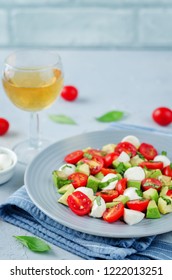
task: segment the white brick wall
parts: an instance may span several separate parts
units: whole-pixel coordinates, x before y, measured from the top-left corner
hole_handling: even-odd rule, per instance
[[[141,48],[172,48],[172,0],[0,0],[0,47],[45,47],[88,48],[128,48],[132,49]]]

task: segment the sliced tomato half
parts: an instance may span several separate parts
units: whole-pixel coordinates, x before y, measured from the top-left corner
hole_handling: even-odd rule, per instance
[[[75,151],[65,156],[64,160],[68,163],[72,164],[76,164],[78,161],[82,159],[84,152],[82,150],[78,150],[76,151]]]
[[[102,168],[104,166],[104,162],[102,157],[98,156],[93,156],[93,158],[91,159],[86,158],[82,158],[82,162],[87,163],[89,165],[90,169],[90,173],[93,175],[97,174]]]
[[[139,166],[143,168],[146,167],[148,169],[152,169],[150,170],[154,169],[158,169],[162,170],[163,168],[163,162],[157,161],[158,162],[154,161],[156,162],[151,161],[153,162],[148,161],[144,161],[140,163]]]
[[[110,173],[117,174],[117,171],[113,169],[109,168],[102,168],[101,171],[103,174],[105,176]]]
[[[75,191],[70,195],[68,196],[67,201],[69,208],[76,214],[80,216],[82,216],[88,214],[90,211],[92,206],[92,202],[89,198],[88,196],[83,193],[79,191]]]
[[[108,223],[112,223],[116,221],[122,217],[124,213],[124,207],[123,203],[119,202],[118,204],[110,208],[107,208],[104,213],[103,216],[103,220],[107,221]]]
[[[164,176],[165,175],[168,176],[172,178],[172,164],[169,165],[163,168],[162,172]]]
[[[172,199],[172,189],[169,189],[166,194],[166,195],[171,197]]]
[[[71,180],[71,182],[75,189],[82,186],[86,186],[88,178],[89,177],[85,174],[80,172],[75,172],[68,176],[68,180]]]
[[[101,196],[104,200],[106,202],[112,202],[114,198],[115,200],[116,196],[117,198],[119,194],[118,191],[114,190],[105,190],[103,191],[98,192],[97,191],[96,196]]]
[[[119,142],[115,148],[115,152],[117,152],[119,154],[124,151],[125,152],[133,157],[137,154],[137,150],[135,146],[132,144],[128,142],[120,142],[120,144]]]
[[[158,153],[156,149],[155,149],[153,145],[146,143],[141,143],[141,145],[139,147],[139,151],[144,157],[145,158],[148,160],[153,160],[154,158]]]
[[[143,212],[146,210],[150,200],[148,199],[135,199],[137,200],[132,200],[127,202],[127,207],[130,209]]]
[[[160,180],[153,178],[147,178],[145,179],[141,182],[142,190],[145,191],[151,188],[156,189],[158,191],[160,191],[162,187],[162,184]]]
[[[104,159],[104,166],[107,167],[111,166],[113,161],[116,159],[118,159],[116,158],[120,155],[118,153],[114,152],[113,153],[109,153],[105,155],[103,159]]]
[[[119,195],[122,195],[124,192],[126,188],[127,184],[127,179],[125,178],[121,178],[123,179],[120,179],[117,183],[115,187],[116,190],[118,191]]]

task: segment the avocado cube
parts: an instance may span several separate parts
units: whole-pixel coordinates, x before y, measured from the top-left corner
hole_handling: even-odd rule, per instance
[[[129,197],[124,195],[119,195],[117,198],[113,199],[113,202],[121,202],[125,205],[129,200]]]
[[[138,189],[139,191],[141,187],[141,182],[139,181],[135,181],[137,180],[133,181],[135,180],[131,180],[127,181],[127,187],[129,188],[130,187],[134,187]]]
[[[66,185],[65,185],[58,189],[58,193],[61,194],[65,194],[68,189],[72,187],[70,186],[74,186],[72,184],[68,184]]]
[[[146,218],[155,219],[160,218],[161,216],[159,210],[155,201],[153,200],[151,200],[148,205],[146,214]]]
[[[100,182],[100,180],[96,178],[92,175],[91,174],[88,178],[86,187],[91,188],[95,194],[95,191],[96,193]]]
[[[160,178],[158,177],[162,175],[162,174],[161,170],[158,169],[150,171],[149,178]]]
[[[141,163],[143,162],[143,158],[142,160],[138,155],[135,156],[130,159],[131,166],[132,165],[133,166],[137,166]]]
[[[114,152],[114,150],[116,146],[115,144],[108,144],[102,147],[102,151],[107,152],[105,153],[110,153]]]
[[[168,186],[163,186],[161,189],[159,196],[163,196],[167,194],[166,193],[168,192]]]
[[[65,185],[71,183],[70,179],[69,181],[68,178],[68,177],[63,171],[55,170],[52,172],[52,176],[53,182],[55,187],[60,188]]]
[[[71,183],[70,186],[66,192],[58,199],[58,202],[63,204],[67,206],[68,206],[67,199],[69,195],[73,193],[75,189]]]
[[[95,177],[100,180],[101,180],[105,177],[104,176],[102,172],[98,172],[96,175],[95,173]]]
[[[163,196],[159,198],[158,201],[158,206],[160,213],[165,214],[172,212],[172,199],[168,196]]]
[[[143,198],[148,199],[154,200],[157,204],[158,201],[158,196],[159,198],[157,190],[152,188],[149,189],[143,192]]]
[[[76,167],[76,172],[84,173],[85,175],[89,176],[90,174],[90,169],[88,164],[84,163],[79,165]]]

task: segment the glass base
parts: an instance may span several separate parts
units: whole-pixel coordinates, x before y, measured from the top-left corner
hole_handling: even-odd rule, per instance
[[[18,160],[19,163],[24,165],[28,165],[34,158],[34,157],[49,145],[51,144],[50,140],[43,139],[42,141],[42,138],[38,147],[32,147],[29,140],[25,140],[25,141],[19,143],[13,147],[13,151],[17,154]]]

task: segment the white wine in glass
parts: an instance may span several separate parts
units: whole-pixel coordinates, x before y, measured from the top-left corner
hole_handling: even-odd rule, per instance
[[[30,137],[29,139],[17,144],[14,148],[14,150],[18,156],[18,159],[20,163],[28,164],[36,154],[47,146],[47,141],[40,139],[39,130],[39,122],[38,111],[47,108],[53,104],[61,92],[63,85],[63,74],[60,56],[53,52],[42,50],[25,50],[23,51],[18,51],[13,53],[7,57],[4,63],[3,74],[3,78],[2,78],[4,90],[11,101],[14,105],[23,110],[30,112]]]

